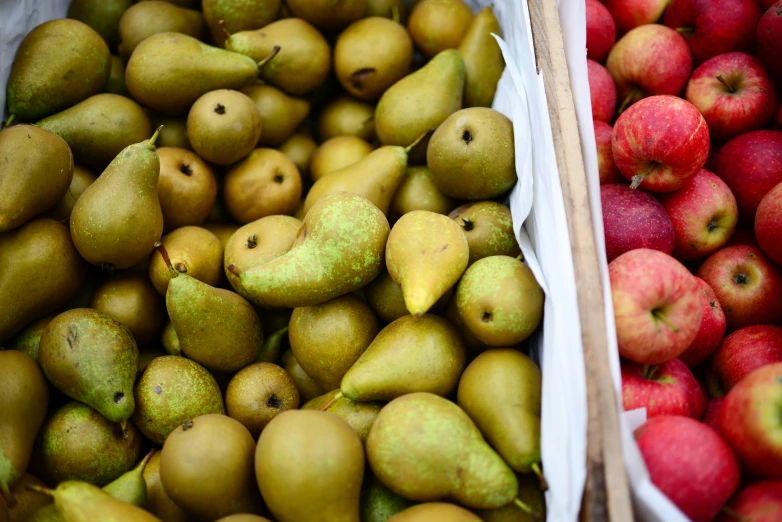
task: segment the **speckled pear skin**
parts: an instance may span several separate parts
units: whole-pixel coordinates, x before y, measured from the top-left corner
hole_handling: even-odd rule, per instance
[[[305,217],[303,225],[290,251],[274,260],[241,273],[235,288],[255,305],[293,308],[316,305],[358,289],[370,282],[379,274],[383,267],[385,245],[389,232],[388,222],[384,214],[368,200],[355,194],[340,192],[325,197],[316,203]]]
[[[464,107],[480,106],[485,107],[491,107],[499,80],[505,67],[503,56],[498,44],[491,33],[501,35],[500,26],[491,6],[481,10],[474,18],[463,38],[458,50],[464,62],[465,74]]]
[[[70,397],[95,409],[111,422],[119,422],[129,419],[134,410],[133,385],[137,374],[139,353],[135,340],[127,328],[106,314],[87,308],[78,308],[64,312],[53,319],[46,328],[39,346],[39,363],[50,383]]]
[[[365,443],[374,422],[379,412],[382,408],[384,404],[377,402],[355,402],[346,397],[341,397],[331,402],[329,407],[325,410],[339,416],[344,420],[355,430],[363,444]],[[338,389],[311,400],[301,406],[301,409],[308,409],[319,410],[333,399],[340,392]]]
[[[111,522],[162,522],[158,518],[138,507],[116,499],[99,488],[88,483],[76,481],[67,481],[58,485],[53,494],[56,508],[66,522],[88,522],[92,521]]]
[[[280,8],[281,0],[204,0],[202,4],[204,18],[211,32],[213,39],[218,46],[224,46],[227,35],[242,31],[262,28],[275,20]]]
[[[368,460],[374,474],[391,490],[407,499],[422,502],[450,499],[468,508],[494,509],[511,503],[517,495],[518,482],[513,472],[496,452],[485,442],[478,429],[463,410],[448,400],[430,393],[413,393],[395,399],[382,409],[370,433],[366,447]]]
[[[383,485],[376,477],[370,475],[365,479],[360,499],[361,515],[362,522],[385,522],[393,516],[411,506],[412,502],[394,493]]]
[[[401,286],[408,311],[414,315],[421,315],[427,312],[447,290],[454,286],[467,268],[469,257],[469,247],[464,232],[453,220],[445,216],[427,211],[414,211],[406,214],[397,221],[389,235],[386,247],[386,264],[392,279]]]

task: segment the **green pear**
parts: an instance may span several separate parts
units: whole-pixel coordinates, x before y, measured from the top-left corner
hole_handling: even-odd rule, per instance
[[[65,195],[72,180],[74,167],[73,155],[66,142],[53,133],[31,125],[16,125],[0,131],[0,163],[3,167],[0,171],[0,233],[16,228],[37,215],[49,210]]]
[[[143,477],[146,484],[147,494],[147,503],[146,510],[159,518],[164,522],[193,522],[195,519],[191,517],[175,503],[166,493],[160,479],[160,459],[161,451],[156,451],[152,456],[143,471]]]
[[[455,201],[442,193],[433,182],[428,168],[424,166],[409,166],[392,200],[389,212],[391,219],[395,221],[404,214],[417,210],[424,210],[440,214],[448,214],[457,205]]]
[[[232,377],[226,388],[225,395],[226,409],[228,416],[242,423],[249,431],[256,439],[272,419],[283,412],[292,409],[298,409],[300,404],[300,397],[294,381],[283,368],[275,364],[267,362],[257,362],[242,369]]]
[[[64,522],[89,522],[93,521],[110,522],[161,522],[159,519],[141,508],[114,498],[99,488],[86,482],[76,481],[67,481],[59,484],[56,489],[39,488],[36,490],[53,496],[56,508]]]
[[[68,10],[68,17],[85,23],[95,30],[105,41],[111,50],[116,50],[119,39],[119,23],[124,12],[133,4],[133,0],[72,0]]]
[[[412,502],[396,494],[383,485],[374,475],[370,475],[363,485],[360,502],[362,522],[385,522],[398,513],[411,506]]]
[[[91,406],[112,422],[119,422],[128,420],[134,411],[133,385],[138,368],[138,350],[135,340],[128,329],[110,316],[92,309],[78,308],[61,313],[51,321],[41,339],[39,350],[39,362],[50,383],[70,397]]]
[[[144,508],[146,505],[147,491],[145,482],[143,478],[143,472],[145,467],[155,452],[151,450],[134,468],[103,487],[103,491],[115,498],[124,502]]]
[[[258,142],[258,147],[276,147],[289,138],[310,112],[310,102],[304,99],[293,97],[270,85],[262,84],[253,84],[240,90],[255,103],[261,118],[263,131]]]
[[[405,304],[404,298],[401,287],[391,278],[387,271],[383,271],[380,275],[363,289],[365,293],[366,299],[373,309],[384,322],[389,323],[409,314]],[[448,290],[432,307],[432,312],[438,312],[445,309],[452,297],[452,291]]]
[[[168,321],[164,327],[161,336],[161,343],[166,354],[174,356],[182,356],[181,347],[175,330],[171,321]]]
[[[125,65],[122,59],[118,56],[112,56],[111,61],[111,68],[109,78],[106,85],[105,90],[106,93],[114,94],[124,96],[129,98],[130,96],[125,83]]]
[[[427,131],[436,128],[452,114],[462,108],[462,97],[464,86],[464,65],[458,51],[451,49],[439,53],[422,68],[398,81],[384,92],[376,107],[374,122],[378,138],[382,144],[406,146]],[[417,159],[422,158],[426,149],[426,139],[413,150],[412,155]]]
[[[368,142],[375,141],[374,106],[347,96],[341,96],[327,104],[321,112],[318,122],[318,133],[322,141],[339,136],[348,135],[358,137]]]
[[[47,212],[47,216],[57,221],[62,222],[68,221],[76,202],[81,195],[98,177],[90,171],[75,165],[72,179],[69,188],[59,202]]]
[[[306,215],[303,225],[290,251],[265,264],[251,268],[243,272],[229,266],[228,270],[238,276],[238,282],[233,285],[241,294],[258,306],[299,307],[315,305],[356,290],[375,278],[383,268],[384,249],[389,230],[387,220],[381,211],[369,201],[358,195],[343,192],[329,195],[317,202]]]
[[[306,130],[298,130],[279,146],[278,150],[287,156],[296,166],[302,176],[306,176],[309,172],[311,159],[318,146],[310,132]]]
[[[201,3],[204,18],[210,29],[214,42],[220,47],[224,47],[225,41],[230,34],[242,31],[258,29],[266,26],[276,20],[282,0],[243,0],[239,1],[229,0],[205,0]]]
[[[8,111],[22,121],[34,121],[68,108],[95,94],[102,92],[110,74],[111,56],[108,46],[101,36],[85,23],[71,19],[57,19],[42,23],[30,31],[21,42],[8,79],[7,90]]]
[[[54,316],[48,315],[31,323],[9,340],[6,344],[7,350],[16,350],[24,353],[37,362],[38,360],[38,351],[41,338],[47,326]]]
[[[156,143],[159,148],[167,147],[180,149],[191,150],[192,148],[187,136],[186,119],[182,118],[173,118],[157,116],[152,116],[151,119],[153,128],[162,128]]]
[[[159,294],[165,296],[170,281],[176,273],[183,272],[196,279],[209,285],[216,285],[220,282],[222,274],[223,248],[219,239],[211,232],[201,227],[193,226],[182,226],[163,236],[160,241],[176,271],[172,271],[161,254],[161,250],[154,251],[150,257],[148,270],[149,278]]]
[[[338,397],[340,393],[338,388],[326,394],[315,398],[303,404],[300,409],[311,409],[325,411],[333,413],[337,415],[347,422],[356,432],[363,444],[365,443],[374,422],[379,412],[382,408],[384,404],[377,402],[356,402],[342,396]],[[325,405],[326,409],[322,409]]]
[[[150,119],[142,108],[131,99],[114,94],[97,94],[66,110],[39,121],[36,125],[60,136],[67,142],[73,152],[76,163],[95,169],[105,168],[123,149],[136,143],[142,142],[152,134]]]
[[[373,473],[392,491],[410,500],[428,502],[449,498],[468,508],[491,509],[501,507],[514,501],[518,490],[518,482],[513,472],[496,452],[488,445],[471,419],[461,408],[446,399],[430,393],[411,393],[395,399],[383,408],[377,418],[367,441],[367,457]]]
[[[303,403],[314,399],[325,393],[321,386],[303,370],[290,349],[283,353],[280,358],[281,364],[294,381],[299,392],[300,398],[300,402]]]
[[[469,263],[470,265],[483,258],[496,255],[502,255],[515,257],[521,253],[515,235],[510,208],[493,200],[473,203],[467,203],[453,210],[448,216],[460,225],[466,236],[470,252]]]
[[[108,266],[118,269],[130,268],[140,262],[152,252],[157,241],[161,238],[163,227],[163,218],[158,196],[159,159],[155,149],[156,132],[151,139],[126,147],[108,166],[95,182],[88,187],[77,201],[72,212],[70,222],[71,235],[74,243],[81,256],[91,263],[104,267]]]
[[[390,518],[388,522],[426,522],[434,520],[442,522],[483,522],[476,514],[454,504],[434,502],[412,506],[405,510]]]
[[[465,69],[464,107],[491,107],[497,86],[505,66],[503,56],[498,44],[492,34],[501,35],[499,23],[494,14],[491,5],[481,10],[474,18],[463,38],[458,50],[463,60]]]
[[[150,0],[144,0],[127,9],[120,20],[119,25],[120,40],[119,45],[119,55],[125,59],[129,58],[137,46],[144,40],[153,35],[165,32],[180,33],[201,40],[205,32],[204,18],[199,11],[185,8],[164,1]]]
[[[469,257],[469,247],[462,229],[452,220],[446,216],[426,211],[414,211],[406,214],[397,221],[390,233],[386,247],[386,263],[392,279],[401,286],[407,308],[410,313],[419,316],[427,312],[449,289],[455,285],[466,269]]]
[[[355,401],[388,401],[407,393],[424,392],[445,396],[455,390],[466,363],[466,354],[464,344],[456,328],[446,320],[434,315],[426,315],[419,317],[407,315],[386,326],[343,377],[340,388],[343,395]]]
[[[256,361],[257,362],[270,362],[275,364],[279,361],[281,352],[288,342],[288,327],[286,326],[266,336],[265,336],[262,349]]]
[[[512,503],[503,507],[491,510],[475,510],[484,522],[540,522],[546,519],[546,512],[544,494],[540,486],[540,480],[533,473],[527,474],[517,474],[519,489],[517,499]]]

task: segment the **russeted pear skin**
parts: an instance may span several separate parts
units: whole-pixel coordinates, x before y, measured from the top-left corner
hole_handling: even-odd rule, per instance
[[[162,522],[157,518],[141,508],[116,499],[99,488],[86,482],[76,481],[67,481],[59,484],[52,494],[58,512],[62,515],[64,522],[86,522],[91,521],[120,522]]]
[[[204,0],[201,4],[204,18],[211,32],[213,39],[218,46],[223,47],[228,35],[241,31],[259,29],[273,22],[277,17],[282,0]]]
[[[201,225],[208,216],[216,199],[218,187],[214,173],[207,163],[192,151],[177,147],[158,147],[157,150],[161,166],[158,184],[159,199],[164,219],[164,231],[171,231],[181,227]],[[166,129],[164,128],[156,143],[160,143]]]
[[[120,40],[119,45],[119,55],[126,59],[130,57],[135,48],[145,39],[155,34],[166,32],[181,33],[200,40],[204,38],[205,28],[204,19],[199,11],[178,6],[168,2],[155,0],[144,0],[133,5],[125,11],[119,23]]]
[[[25,474],[33,449],[33,443],[45,417],[49,398],[48,385],[37,363],[28,356],[18,351],[0,351],[0,492],[5,498],[9,498],[9,489]]]
[[[133,4],[133,0],[72,0],[69,7],[67,16],[85,23],[95,30],[105,41],[111,50],[116,50],[119,34],[119,21],[126,10]]]
[[[12,231],[0,235],[0,343],[5,340],[28,323],[65,305],[79,292],[85,279],[86,265],[74,247],[66,226],[47,218],[38,218]]]
[[[50,209],[65,195],[72,180],[74,165],[73,157],[67,143],[55,134],[32,125],[16,125],[0,131],[0,233],[16,228],[37,215]]]
[[[407,499],[419,502],[430,502],[448,498],[468,508],[489,509],[501,507],[512,502],[517,495],[518,483],[513,472],[496,452],[486,443],[477,427],[465,412],[455,404],[439,396],[427,393],[411,393],[393,400],[380,411],[367,441],[367,457],[373,473],[391,490]]]
[[[101,36],[85,23],[71,19],[57,19],[42,23],[28,33],[20,44],[8,79],[7,90],[8,111],[22,121],[34,121],[63,110],[103,90],[109,76],[111,64],[110,50]]]
[[[327,394],[317,397],[302,405],[300,409],[318,410],[330,412],[340,417],[352,427],[358,435],[362,443],[365,443],[377,415],[382,408],[383,404],[378,402],[356,402],[351,400],[346,397],[336,397],[341,392],[337,388]],[[328,404],[327,409],[323,410],[321,409]]]
[[[159,518],[164,522],[193,522],[194,519],[178,506],[174,502],[165,492],[160,479],[160,451],[155,451],[143,471],[143,478],[146,484],[147,496],[147,503],[146,508],[150,513]]]
[[[328,521],[359,522],[359,500],[365,460],[362,445],[356,432],[343,420],[333,413],[309,410],[290,410],[276,417],[266,428],[259,439],[255,455],[256,476],[259,488],[269,509],[280,522],[324,522]]]
[[[503,56],[498,44],[492,34],[501,35],[499,23],[493,12],[493,8],[489,6],[481,10],[475,17],[466,32],[458,50],[463,60],[465,68],[465,74],[464,107],[491,107],[499,80],[505,67]]]
[[[440,522],[483,522],[476,514],[454,504],[433,502],[431,503],[425,503],[410,507],[390,518],[387,522],[426,522],[436,520]]]
[[[238,274],[239,280],[233,287],[257,306],[272,306],[292,308],[315,305],[356,290],[374,279],[382,269],[384,258],[384,249],[389,230],[388,222],[382,212],[368,200],[355,194],[342,192],[326,196],[315,204],[306,215],[304,223],[290,251],[271,261]]]
[[[253,437],[257,438],[269,422],[275,417],[285,411],[292,409],[298,409],[300,402],[299,394],[294,381],[283,368],[275,364],[267,362],[259,362],[244,368],[234,375],[226,388],[225,397],[226,408],[228,416],[240,422],[246,427]]]

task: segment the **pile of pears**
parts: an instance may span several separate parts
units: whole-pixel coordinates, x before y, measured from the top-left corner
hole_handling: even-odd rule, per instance
[[[541,371],[525,353],[542,320],[544,295],[519,250],[507,198],[517,179],[511,120],[490,108],[505,63],[495,40],[501,29],[490,7],[475,13],[461,0],[232,0],[73,0],[67,16],[32,28],[19,47],[7,87],[7,116],[0,138],[0,522],[212,522],[544,521],[545,517],[540,441]]]

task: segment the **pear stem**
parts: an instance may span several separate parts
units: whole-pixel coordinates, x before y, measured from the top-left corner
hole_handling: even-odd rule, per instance
[[[17,503],[16,499],[10,492],[9,486],[7,482],[3,481],[0,485],[0,495],[4,498],[6,503],[9,508],[15,507]]]
[[[120,425],[122,435],[124,436],[127,433],[128,429],[128,420],[126,419],[121,421],[120,421],[119,425]]]
[[[12,114],[8,117],[10,118],[3,124],[3,128],[7,128],[11,126],[16,118],[16,114]]]
[[[160,125],[152,136],[149,141],[149,145],[153,146],[154,147],[156,140],[164,126]]]
[[[179,272],[173,265],[165,247],[162,242],[158,241],[154,245],[161,255],[163,259],[169,270],[175,275],[179,274]]]
[[[24,487],[30,491],[36,492],[50,496],[54,496],[54,490],[46,487],[32,484],[28,484]]]
[[[730,93],[735,93],[736,89],[731,85],[728,82],[720,72],[718,72],[715,76],[717,80],[721,83],[727,88]]]
[[[544,475],[538,463],[533,463],[531,466],[532,471],[535,473],[538,478],[540,483],[540,487],[542,491],[548,491],[548,485]]]
[[[660,165],[654,161],[643,174],[638,174],[633,176],[631,182],[630,188],[633,190],[637,189],[643,182],[648,175],[655,169]]]
[[[154,454],[155,454],[156,450],[153,449],[148,452],[143,459],[142,459],[137,467],[142,473],[148,463],[151,459]]]
[[[327,411],[333,404],[335,402],[340,399],[344,397],[343,393],[340,391],[322,407],[321,406],[320,411]]]
[[[435,130],[436,129],[432,128],[427,130],[424,133],[414,140],[411,144],[407,146],[404,150],[408,153],[425,138]]]
[[[237,268],[234,264],[230,264],[227,268],[228,271],[234,275],[241,278],[242,272],[238,267]]]
[[[266,57],[260,61],[258,62],[258,66],[259,70],[263,67],[270,61],[280,52],[281,48],[279,45],[273,47],[273,49],[271,53]]]
[[[524,512],[528,514],[535,520],[540,520],[539,516],[532,507],[520,500],[519,498],[514,499],[514,504],[520,509]]]
[[[401,23],[400,21],[401,19],[399,9],[397,5],[391,5],[392,20],[397,23]]]
[[[224,20],[220,20],[219,19],[218,24],[226,39],[228,39],[231,37],[231,33],[225,28],[225,24]]]

